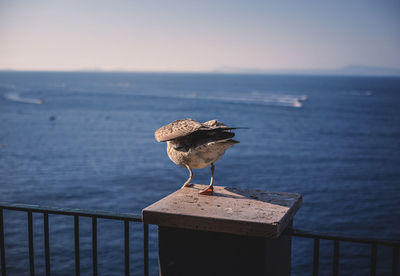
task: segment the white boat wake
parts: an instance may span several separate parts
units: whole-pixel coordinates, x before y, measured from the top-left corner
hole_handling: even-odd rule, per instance
[[[189,98],[206,100],[219,101],[230,102],[234,103],[257,104],[272,106],[280,106],[300,108],[302,107],[304,102],[309,98],[305,95],[290,95],[267,93],[262,93],[254,92],[248,95],[232,96],[227,97],[225,96],[218,96],[212,97],[204,96],[198,96],[196,92],[183,97],[181,98]]]
[[[6,93],[8,94],[4,94],[4,98],[11,101],[23,103],[34,104],[43,104],[43,100],[41,99],[32,98],[22,97],[17,93]]]

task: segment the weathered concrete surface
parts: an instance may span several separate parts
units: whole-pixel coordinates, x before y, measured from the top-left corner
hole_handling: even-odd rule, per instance
[[[274,237],[279,237],[280,235],[291,222],[295,214],[300,207],[302,199],[299,194],[253,190],[215,186],[214,189],[214,195],[210,196],[203,195],[199,195],[198,192],[205,189],[206,185],[196,185],[192,187],[187,187],[179,190],[142,210],[142,215],[144,223],[162,226],[217,232],[229,233],[247,236]]]

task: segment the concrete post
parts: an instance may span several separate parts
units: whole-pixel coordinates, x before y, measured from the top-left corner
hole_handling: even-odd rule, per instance
[[[291,236],[280,236],[284,229],[291,225],[294,216],[301,204],[301,196],[297,194],[276,192],[258,191],[217,186],[213,196],[202,196],[197,193],[206,187],[202,185],[194,185],[194,187],[181,189],[142,210],[143,223],[159,225],[159,257],[160,275],[164,276],[177,275],[277,275],[281,276],[290,275],[291,243]]]

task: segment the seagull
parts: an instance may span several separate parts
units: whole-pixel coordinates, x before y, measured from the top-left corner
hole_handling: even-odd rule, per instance
[[[228,148],[240,142],[231,138],[235,135],[231,130],[239,128],[226,127],[226,125],[216,120],[212,120],[202,123],[196,121],[192,119],[183,119],[177,120],[156,130],[154,134],[155,138],[158,142],[167,142],[167,153],[170,159],[176,164],[188,169],[190,176],[181,188],[193,186],[190,182],[193,178],[193,174],[192,169],[200,169],[211,165],[211,178],[209,186],[205,190],[198,192],[202,195],[213,195],[213,180],[215,167],[214,163],[220,159]]]

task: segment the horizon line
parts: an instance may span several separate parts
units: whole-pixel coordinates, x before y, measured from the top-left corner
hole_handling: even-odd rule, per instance
[[[155,70],[136,70],[114,69],[110,70],[102,69],[4,69],[0,68],[0,72],[10,72],[43,73],[114,73],[159,74],[198,74],[233,75],[276,75],[299,76],[332,76],[355,77],[400,77],[400,68],[371,67],[367,66],[364,68],[369,68],[384,69],[398,71],[387,74],[383,72],[377,73],[371,73],[365,72],[361,73],[351,72],[346,72],[340,71],[349,66],[340,68],[324,69],[250,69],[232,68],[231,71],[226,71],[218,69],[198,71],[183,71],[173,70],[169,71]]]

